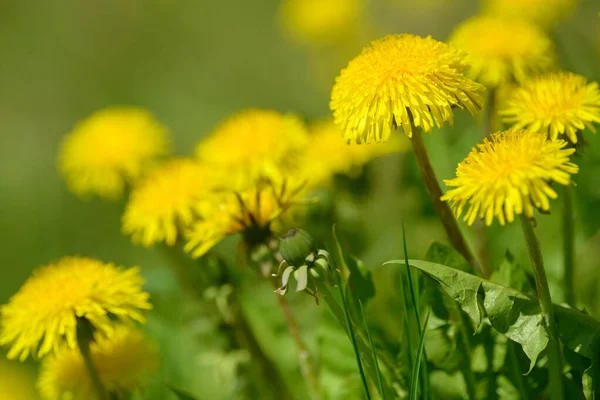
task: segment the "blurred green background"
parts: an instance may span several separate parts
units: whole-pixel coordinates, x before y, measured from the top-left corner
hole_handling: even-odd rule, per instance
[[[277,18],[278,0],[171,1],[167,0],[7,1],[0,3],[0,245],[0,301],[4,303],[21,286],[33,268],[65,255],[80,254],[128,266],[141,265],[158,308],[150,320],[149,331],[162,346],[163,377],[207,398],[228,398],[227,392],[211,377],[198,378],[199,371],[210,374],[212,362],[226,363],[209,359],[212,343],[193,339],[205,326],[190,324],[190,306],[182,296],[160,253],[131,245],[129,239],[119,233],[123,203],[112,204],[98,200],[80,201],[67,191],[54,162],[61,138],[78,120],[107,105],[132,104],[150,109],[171,131],[175,154],[190,155],[194,144],[226,116],[245,107],[271,108],[286,112],[296,112],[309,121],[328,117],[329,90],[335,75],[367,41],[389,33],[410,32],[445,40],[456,24],[479,10],[475,1],[427,0],[423,1],[371,0],[365,12],[369,27],[359,41],[343,48],[308,49],[284,36]],[[349,252],[358,253],[372,269],[387,259],[400,257],[400,222],[406,220],[411,257],[421,257],[431,241],[445,239],[424,192],[410,155],[394,155],[375,162],[368,170],[371,192],[359,200],[338,200],[346,219],[338,222],[350,232],[357,223],[365,242]],[[600,312],[598,282],[600,247],[600,187],[598,183],[600,152],[598,137],[586,133],[591,144],[581,165],[577,193],[580,215],[578,226],[578,291],[587,308],[597,316]],[[561,65],[596,80],[600,79],[600,32],[597,0],[586,0],[555,32]],[[257,285],[245,291],[246,308],[260,336],[281,363],[289,381],[299,379],[294,352],[268,285]],[[458,115],[456,126],[426,137],[439,178],[452,178],[456,164],[479,139],[479,122],[468,115]],[[540,221],[543,247],[556,298],[560,300],[560,205],[553,206],[556,213]],[[504,229],[494,226],[488,233],[493,244],[492,257],[498,263],[507,247],[526,265],[525,251],[514,225]],[[293,295],[289,298],[313,347],[319,320],[313,318],[312,300]],[[148,396],[168,398],[158,384]]]

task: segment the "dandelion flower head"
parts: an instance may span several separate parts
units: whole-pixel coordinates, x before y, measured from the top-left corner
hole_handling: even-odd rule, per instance
[[[281,23],[286,31],[299,42],[318,47],[337,43],[351,36],[356,27],[360,25],[360,17],[364,0],[284,0],[279,11]]]
[[[36,391],[33,377],[26,368],[22,365],[0,358],[0,393],[3,398],[10,400],[36,400],[39,398]]]
[[[468,53],[467,62],[472,66],[468,72],[469,76],[489,87],[494,87],[514,81],[521,82],[533,75],[546,71],[554,67],[554,52],[551,39],[538,27],[525,21],[512,19],[505,19],[486,16],[477,16],[466,20],[455,29],[450,39],[450,43]]]
[[[439,128],[446,122],[453,123],[453,107],[465,108],[474,114],[481,109],[484,87],[463,75],[467,68],[463,53],[430,37],[425,38],[408,34],[386,36],[374,41],[355,58],[341,71],[332,90],[330,107],[333,111],[335,122],[343,132],[346,140],[360,143],[387,141],[392,131],[400,125],[408,136],[412,137],[412,124],[430,133],[435,123]]]
[[[226,171],[245,180],[253,180],[258,177],[279,178],[288,171],[292,170],[297,164],[298,155],[307,144],[307,132],[303,123],[296,116],[286,115],[273,110],[250,109],[233,115],[222,123],[206,138],[199,143],[196,148],[196,155],[199,160],[210,168]]]
[[[131,107],[111,107],[96,112],[76,125],[74,129],[64,137],[59,154],[59,167],[66,180],[69,189],[81,198],[96,195],[106,199],[115,199],[121,196],[126,184],[136,180],[161,157],[167,154],[169,148],[166,129],[147,110]]]
[[[103,385],[110,394],[121,398],[141,389],[148,380],[158,369],[158,354],[156,346],[145,337],[143,333],[136,329],[125,326],[119,326],[110,337],[99,336],[90,346],[90,354],[100,380]],[[44,359],[38,381],[38,387],[44,399],[51,400],[71,399],[76,400],[87,400],[95,398],[93,386],[86,369],[80,352],[76,349],[70,349],[63,346],[58,353]]]
[[[557,198],[557,194],[551,186],[551,181],[563,185],[571,185],[571,175],[578,172],[578,167],[568,160],[576,149],[566,148],[567,142],[562,140],[550,141],[544,134],[520,130],[512,130],[496,133],[472,150],[465,160],[458,165],[456,172],[456,178],[444,181],[446,185],[452,188],[441,199],[449,202],[458,218],[466,205],[470,205],[464,218],[470,226],[478,216],[485,220],[486,225],[490,225],[495,217],[503,225],[514,220],[514,215],[524,214],[532,219],[534,208],[546,211],[550,209],[549,199]]]
[[[156,243],[163,242],[170,246],[174,245],[180,233],[193,222],[201,211],[203,201],[208,197],[216,184],[215,175],[204,166],[194,160],[181,158],[169,160],[149,173],[133,190],[130,197],[123,215],[122,228],[123,232],[132,236],[133,241],[148,247]]]
[[[600,90],[597,82],[588,83],[583,76],[565,72],[560,72],[541,76],[523,83],[522,87],[513,91],[500,111],[505,123],[514,124],[513,129],[526,129],[532,131],[545,133],[553,140],[557,139],[559,135],[566,135],[572,143],[578,143],[577,132],[587,128],[593,132],[597,131],[592,123],[600,123]]]
[[[488,15],[510,19],[522,19],[546,29],[552,28],[558,22],[568,16],[575,6],[576,0],[485,0],[483,5],[484,13]]]
[[[11,345],[8,354],[9,359],[19,358],[23,362],[30,354],[42,357],[64,344],[71,349],[77,345],[76,332],[77,318],[85,318],[100,332],[110,335],[115,325],[115,321],[126,322],[133,320],[145,323],[144,311],[150,309],[149,296],[142,288],[143,280],[139,273],[139,268],[124,268],[85,257],[65,257],[57,262],[37,269],[8,303],[0,308],[0,345]]]

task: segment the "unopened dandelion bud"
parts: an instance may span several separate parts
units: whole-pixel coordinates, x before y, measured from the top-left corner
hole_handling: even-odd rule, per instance
[[[280,239],[280,252],[282,257],[288,264],[299,267],[307,262],[306,258],[316,252],[315,243],[311,235],[307,232],[301,229],[292,229]]]

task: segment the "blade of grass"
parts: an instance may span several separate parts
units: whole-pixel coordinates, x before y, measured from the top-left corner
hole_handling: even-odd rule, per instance
[[[367,319],[364,310],[361,300],[359,298],[359,306],[363,320],[366,330],[369,343],[371,350],[372,356],[375,364],[379,389],[380,395],[381,393],[382,400],[385,400],[386,398],[385,392],[383,387],[383,383],[379,367],[379,365],[375,349],[370,332]]]
[[[410,396],[410,400],[418,400],[418,389],[419,373],[421,362],[423,358],[424,350],[424,343],[426,331],[426,328],[430,314],[429,310],[425,318],[423,329],[421,331],[419,346],[412,373],[411,381]]]

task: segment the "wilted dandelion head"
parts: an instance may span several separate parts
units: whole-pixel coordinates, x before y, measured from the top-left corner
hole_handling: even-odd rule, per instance
[[[333,111],[335,122],[343,132],[346,140],[361,143],[386,141],[395,128],[401,126],[408,137],[412,136],[411,117],[415,126],[420,128],[430,133],[435,123],[439,128],[446,122],[453,123],[453,107],[467,108],[473,114],[481,109],[484,87],[462,75],[467,68],[462,53],[449,46],[430,37],[425,38],[408,34],[387,36],[372,42],[340,73],[332,90],[330,106]]]
[[[566,135],[572,143],[578,143],[577,132],[587,128],[593,132],[597,131],[592,123],[600,123],[600,91],[597,82],[588,83],[585,77],[571,73],[561,72],[544,75],[525,82],[521,87],[514,90],[506,101],[500,112],[503,117],[504,122],[513,124],[514,129],[526,129],[531,131],[544,133],[554,140],[560,135]]]
[[[9,359],[19,358],[22,362],[31,354],[41,357],[65,344],[70,348],[75,347],[77,318],[85,318],[100,332],[110,334],[117,320],[124,322],[131,320],[145,322],[144,311],[150,309],[149,296],[142,288],[143,280],[139,274],[139,268],[131,268],[127,269],[92,259],[80,257],[65,257],[57,262],[37,269],[33,274],[8,303],[0,308],[0,345],[11,345],[8,354]]]
[[[477,16],[466,20],[455,29],[450,39],[450,43],[461,49],[465,50],[468,54],[467,62],[472,66],[467,74],[488,87],[494,87],[514,81],[521,82],[532,75],[549,70],[554,67],[554,53],[551,39],[538,27],[522,20],[497,18],[486,16]]]
[[[174,245],[180,233],[194,221],[198,216],[202,202],[207,197],[214,185],[213,175],[206,167],[191,159],[174,159],[168,161],[148,174],[139,184],[134,187],[122,218],[122,229],[124,233],[132,236],[133,241],[148,246],[161,242],[170,245]]]
[[[558,22],[568,16],[575,6],[576,0],[485,0],[483,5],[484,13],[492,16],[501,17],[509,19],[522,19],[546,29],[554,26]]]
[[[363,7],[364,0],[283,0],[279,11],[280,21],[284,30],[299,42],[316,47],[334,44],[350,37],[359,24],[361,12]]]
[[[210,135],[199,143],[196,148],[196,157],[210,168],[218,168],[222,170],[229,170],[233,173],[241,176],[240,171],[251,180],[260,177],[279,178],[296,165],[298,155],[307,144],[307,132],[302,122],[296,117],[269,110],[249,109],[235,114],[219,125]]]
[[[470,205],[464,219],[470,226],[478,216],[485,220],[486,225],[490,225],[495,217],[503,225],[514,220],[515,215],[524,214],[528,217],[533,217],[534,207],[544,211],[549,210],[549,200],[558,196],[551,186],[551,181],[568,186],[571,182],[570,175],[578,172],[578,167],[568,160],[575,149],[565,147],[568,143],[562,140],[552,141],[548,140],[545,134],[519,130],[512,130],[493,134],[490,139],[486,139],[469,153],[466,159],[459,164],[456,171],[456,178],[444,181],[446,185],[452,187],[441,199],[450,202],[457,216],[461,215],[465,205]]]
[[[126,396],[142,388],[147,381],[158,368],[158,354],[156,346],[145,337],[142,332],[130,327],[122,326],[115,329],[113,334],[108,337],[99,337],[91,344],[90,349],[91,358],[100,380],[103,385],[110,394],[116,396]],[[86,369],[80,352],[76,349],[71,349],[63,347],[54,355],[44,359],[38,381],[38,387],[44,399],[51,400],[69,399],[74,400],[89,400],[95,398],[94,388]]]
[[[2,398],[9,400],[35,400],[39,399],[35,388],[33,376],[29,372],[24,366],[17,363],[0,358],[0,393]]]
[[[58,158],[59,167],[70,190],[79,196],[84,197],[96,195],[108,199],[115,199],[121,196],[126,183],[139,178],[145,170],[155,162],[157,158],[168,153],[168,143],[165,129],[147,110],[131,107],[112,107],[97,111],[79,123],[75,127],[63,140]]]

